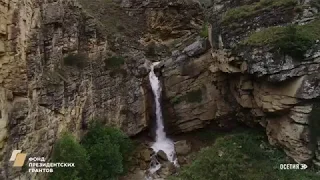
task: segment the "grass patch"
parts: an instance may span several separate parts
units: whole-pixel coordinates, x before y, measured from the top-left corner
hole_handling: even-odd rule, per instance
[[[276,41],[284,36],[285,28],[286,27],[270,27],[257,32],[255,32],[243,41],[240,43],[242,44],[255,46],[259,46],[269,44],[275,43]]]
[[[270,45],[293,57],[303,58],[303,56],[307,50],[311,48],[311,47],[316,41],[320,39],[320,20],[318,19],[308,24],[302,25],[294,25],[283,27],[270,27],[262,30],[258,32],[254,32],[240,44],[255,46],[259,46]]]
[[[109,58],[108,57],[105,61],[105,64],[107,69],[115,69],[119,68],[123,65],[124,65],[125,60],[124,59],[123,57],[119,56],[113,56]]]
[[[200,32],[200,37],[207,38],[208,36],[208,23],[206,23],[208,22],[204,23]]]
[[[86,64],[88,58],[83,54],[69,54],[64,58],[63,63],[64,61],[64,65],[69,66],[74,66],[79,68],[83,68]]]
[[[287,180],[291,179],[308,180],[314,180],[319,179],[319,176],[310,171],[292,170],[280,170],[279,167],[280,163],[287,163],[285,154],[269,145],[264,135],[258,132],[245,131],[247,132],[240,132],[230,135],[222,136],[218,137],[214,145],[200,151],[190,165],[182,168],[181,172],[177,175],[169,178],[171,180],[207,180],[211,179],[226,180]]]
[[[297,0],[260,0],[260,1],[249,5],[245,5],[229,9],[224,15],[222,19],[223,22],[227,22],[236,20],[240,18],[243,18],[257,14],[263,11],[270,11],[278,7],[285,7],[296,6],[297,4]]]

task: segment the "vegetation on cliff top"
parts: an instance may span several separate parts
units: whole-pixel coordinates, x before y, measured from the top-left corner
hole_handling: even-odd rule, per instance
[[[272,10],[277,7],[280,7],[285,6],[283,7],[296,6],[297,4],[297,0],[260,0],[260,1],[249,5],[245,5],[229,9],[228,12],[227,10],[222,18],[223,23],[224,22],[227,22],[254,15],[260,13],[264,11],[268,11]]]
[[[311,47],[316,41],[320,39],[320,19],[304,25],[295,25],[280,27],[270,27],[262,30],[258,32],[253,33],[240,44],[255,46],[270,45],[280,50],[284,53],[293,56],[291,57],[296,57],[301,58],[307,50],[311,48]]]
[[[295,179],[304,180],[314,180],[319,179],[319,176],[308,170],[304,171],[300,170],[280,170],[280,163],[287,163],[285,154],[269,145],[264,135],[256,132],[246,132],[248,131],[218,137],[213,146],[204,149],[195,155],[195,159],[193,160],[191,165],[182,168],[181,172],[177,175],[170,178],[172,180],[206,180],[210,179],[229,180],[276,180],[274,179],[281,180]]]
[[[129,162],[128,161],[132,148],[132,144],[129,138],[119,130],[111,127],[105,127],[101,124],[97,123],[92,123],[89,130],[80,143],[77,142],[72,135],[68,134],[63,135],[57,142],[55,145],[52,160],[55,162],[75,162],[75,168],[55,168],[53,173],[50,176],[50,180],[72,179],[73,180],[89,180],[94,179],[96,180],[115,179],[127,172]]]

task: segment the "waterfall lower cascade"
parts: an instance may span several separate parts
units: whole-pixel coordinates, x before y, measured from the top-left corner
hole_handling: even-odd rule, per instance
[[[149,74],[149,80],[153,91],[155,103],[156,103],[156,126],[157,124],[156,131],[156,137],[155,142],[151,147],[154,151],[156,153],[161,150],[167,155],[169,161],[173,163],[175,166],[179,166],[178,163],[175,153],[174,143],[171,139],[167,138],[164,128],[162,113],[160,101],[162,89],[158,77],[156,76],[154,72],[154,67],[160,62],[157,62],[152,64],[150,73]],[[161,166],[157,160],[155,159],[156,162],[150,167],[149,171],[152,173],[156,172],[157,170],[161,168]]]

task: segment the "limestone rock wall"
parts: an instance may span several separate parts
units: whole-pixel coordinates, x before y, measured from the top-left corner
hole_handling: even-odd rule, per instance
[[[319,76],[318,72],[319,66],[319,40],[304,54],[304,60],[298,60],[287,55],[283,57],[271,49],[267,43],[259,47],[246,46],[240,43],[253,32],[269,27],[279,25],[286,26],[290,23],[302,24],[312,22],[317,15],[318,10],[311,6],[309,1],[295,2],[305,6],[299,13],[292,0],[289,4],[274,4],[271,9],[265,8],[260,12],[256,10],[255,14],[233,19],[228,22],[224,21],[226,11],[246,4],[251,5],[260,1],[214,1],[209,5],[208,18],[210,23],[209,30],[209,44],[202,40],[196,40],[178,51],[173,51],[171,58],[165,62],[162,72],[167,100],[166,111],[171,115],[169,123],[175,131],[188,131],[203,127],[210,122],[228,125],[233,121],[240,121],[250,125],[259,124],[265,127],[270,143],[283,148],[285,152],[297,162],[309,162],[313,159],[318,164],[319,144],[311,141],[314,131],[319,131],[319,126],[311,123],[310,117],[319,96]],[[207,50],[210,43],[211,51]],[[312,146],[318,146],[315,150]]]
[[[21,149],[30,156],[41,156],[49,158],[55,141],[63,131],[71,131],[76,137],[80,137],[87,127],[92,118],[104,120],[105,124],[117,126],[129,135],[134,135],[145,129],[148,125],[149,113],[147,80],[145,71],[137,71],[138,67],[143,68],[144,59],[133,55],[121,54],[125,62],[118,67],[114,68],[107,63],[107,59],[118,55],[111,51],[106,38],[93,17],[87,14],[77,2],[73,0],[38,1],[34,0],[1,0],[0,5],[0,20],[1,24],[0,47],[0,179],[30,178],[23,175],[19,169],[13,169],[8,161],[13,149]],[[72,54],[79,55],[74,65],[65,63],[65,58]],[[82,66],[77,66],[80,61]]]
[[[270,51],[268,46],[257,47],[237,46],[247,36],[258,29],[276,25],[286,25],[293,22],[302,24],[314,20],[315,10],[304,0],[303,13],[297,13],[292,5],[274,8],[272,12],[267,10],[253,16],[237,19],[231,24],[221,22],[222,16],[228,9],[257,2],[258,0],[237,1],[233,0],[222,1],[218,0],[206,1],[183,0],[171,1],[117,1],[116,8],[122,8],[120,14],[109,12],[125,22],[114,24],[110,21],[102,21],[109,15],[103,12],[107,9],[101,8],[103,16],[96,14],[92,17],[74,0],[0,0],[0,179],[29,179],[18,169],[12,169],[8,159],[13,149],[21,149],[30,155],[49,157],[55,141],[63,131],[69,130],[79,139],[92,118],[101,119],[105,124],[117,126],[132,137],[147,128],[152,117],[151,96],[148,85],[148,56],[149,60],[162,62],[157,72],[162,79],[163,87],[163,112],[169,133],[180,133],[202,128],[211,123],[215,123],[221,127],[232,127],[238,121],[254,126],[259,124],[265,127],[270,143],[282,147],[286,153],[299,163],[313,159],[317,165],[320,161],[320,141],[310,137],[311,127],[315,127],[309,118],[315,110],[315,101],[319,96],[319,43],[307,52],[305,61],[297,61],[289,56],[280,56]],[[202,2],[209,9],[206,19],[209,23],[208,38],[198,37],[204,17],[199,6]],[[76,62],[70,65],[65,62],[65,58],[73,54],[77,55]],[[110,58],[117,58],[125,61],[118,66],[107,63]],[[101,28],[101,24],[111,22],[113,29]],[[132,28],[122,34],[114,33],[127,28]],[[89,8],[93,4],[88,1],[80,1],[85,4]],[[316,148],[309,148],[312,143]],[[138,24],[144,27],[139,30]],[[137,17],[137,21],[130,18]],[[31,177],[41,179],[45,177]],[[150,47],[154,42],[156,46]]]
[[[204,39],[199,39],[185,48],[181,51],[175,51],[170,59],[165,61],[162,74],[165,91],[165,107],[166,117],[165,119],[170,126],[168,130],[175,133],[181,132],[185,132],[204,127],[211,122],[211,120],[217,119],[224,120],[219,125],[227,124],[231,114],[235,113],[240,106],[237,104],[233,104],[234,98],[228,94],[230,94],[228,77],[226,76],[213,65],[215,61],[208,50],[210,48],[208,42]]]
[[[304,162],[309,161],[314,158],[318,151],[310,148],[315,143],[310,141],[311,135],[311,130],[315,125],[310,125],[310,118],[313,107],[317,102],[319,95],[319,77],[318,73],[319,63],[319,40],[315,41],[313,46],[305,53],[303,59],[299,59],[286,55],[279,55],[279,51],[272,49],[267,42],[259,46],[252,46],[242,43],[246,38],[256,31],[273,26],[287,26],[291,24],[303,24],[312,22],[318,15],[319,10],[311,5],[309,1],[292,1],[288,3],[280,4],[272,4],[272,8],[268,9],[267,5],[257,5],[258,1],[230,1],[213,1],[214,6],[212,15],[210,13],[210,39],[212,47],[212,54],[216,61],[217,67],[228,76],[239,76],[231,81],[231,91],[237,102],[244,108],[250,108],[253,120],[258,122],[266,128],[267,133],[270,143],[282,147],[288,155],[298,162]],[[243,15],[243,17],[231,19],[237,14],[230,14],[234,7],[241,7],[245,4],[252,6],[256,6],[257,11],[248,12],[252,15]],[[300,11],[296,11],[299,4],[305,6]],[[246,123],[251,122],[247,118]],[[229,12],[230,18],[226,17]],[[259,12],[259,8],[264,9]]]

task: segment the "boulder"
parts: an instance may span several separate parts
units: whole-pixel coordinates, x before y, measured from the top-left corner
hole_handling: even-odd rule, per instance
[[[178,160],[179,165],[182,165],[187,164],[187,159],[184,157],[179,157]]]
[[[177,155],[187,155],[191,150],[191,144],[189,143],[185,140],[182,140],[175,143],[175,150]]]
[[[157,156],[162,160],[164,161],[168,161],[168,158],[165,152],[161,150],[157,152]]]
[[[152,150],[150,149],[143,149],[140,153],[140,155],[141,159],[147,162],[149,162],[151,160]]]
[[[200,40],[198,40],[193,43],[185,48],[183,51],[183,53],[187,54],[189,57],[192,56],[196,56],[201,54],[205,52],[208,48],[206,45],[206,41],[202,39]]]
[[[164,178],[173,174],[176,173],[176,168],[173,163],[169,162],[167,163],[165,163],[161,168],[158,173],[160,176],[161,177],[163,177]]]

